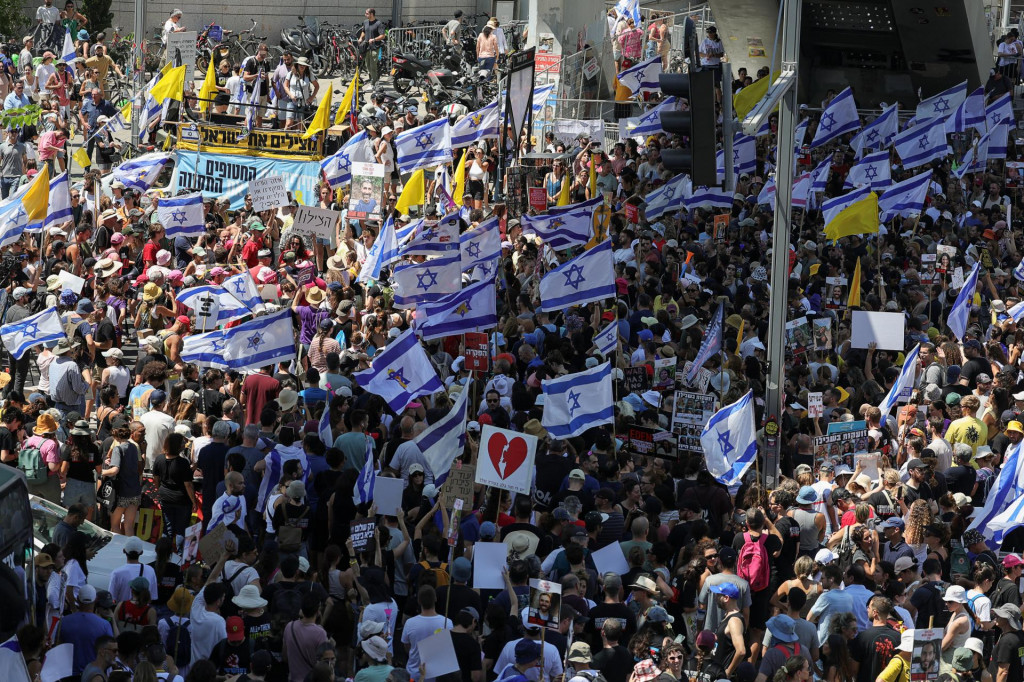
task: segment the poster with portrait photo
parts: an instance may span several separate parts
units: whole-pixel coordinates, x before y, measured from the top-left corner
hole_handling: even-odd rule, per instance
[[[846,308],[848,299],[848,279],[845,277],[827,277],[825,291],[825,308],[834,310]]]
[[[814,457],[816,462],[828,460],[836,464],[845,464],[853,471],[857,456],[868,454],[868,433],[866,429],[859,429],[840,433],[832,433],[814,438]]]
[[[794,355],[803,354],[809,347],[813,347],[813,341],[811,325],[806,316],[786,322],[785,329],[786,342],[789,349]]]
[[[911,680],[915,682],[921,682],[938,679],[939,671],[943,633],[943,628],[914,629],[914,647],[911,665]]]
[[[352,164],[352,180],[348,215],[348,219],[357,219],[380,220],[385,168],[383,164],[356,162]]]
[[[559,618],[561,602],[561,584],[546,580],[530,579],[530,599],[528,609],[528,623],[552,629],[557,629],[559,625]]]
[[[829,350],[833,347],[832,324],[832,320],[827,317],[813,319],[812,324],[815,350]]]
[[[937,248],[935,269],[938,274],[945,274],[953,271],[955,259],[957,251],[956,247],[947,245],[939,245]]]
[[[678,451],[700,453],[704,451],[700,441],[700,436],[704,427],[714,414],[716,406],[716,396],[712,394],[690,392],[686,391],[675,391],[672,419],[672,432],[678,437]]]
[[[921,284],[928,285],[934,283],[937,277],[936,268],[937,254],[921,254],[921,260],[922,264],[919,276]]]
[[[659,357],[654,359],[654,374],[652,386],[655,390],[662,391],[673,389],[675,388],[676,365],[677,361],[676,357],[668,358],[661,358]]]

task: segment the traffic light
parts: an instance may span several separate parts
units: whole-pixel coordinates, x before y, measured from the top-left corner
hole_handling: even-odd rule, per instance
[[[688,171],[694,186],[717,186],[716,152],[717,146],[714,73],[708,69],[685,74],[663,73],[659,76],[660,87],[665,96],[672,95],[688,101],[689,107],[687,111],[662,111],[661,116],[661,126],[668,134],[676,134],[687,138],[688,147],[684,149],[665,149],[660,153],[665,166],[672,171]]]

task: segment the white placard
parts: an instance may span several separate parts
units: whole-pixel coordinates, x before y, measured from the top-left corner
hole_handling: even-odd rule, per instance
[[[807,394],[808,408],[808,414],[810,417],[815,418],[823,416],[823,393],[819,392],[816,392]]]
[[[502,575],[502,568],[507,567],[508,545],[502,542],[478,542],[473,545],[472,551],[473,563],[473,589],[505,589],[505,584]]]
[[[480,445],[475,482],[522,494],[530,494],[534,465],[534,459],[538,441],[537,437],[509,430],[498,428],[488,424],[483,426],[480,438]]]
[[[417,645],[420,652],[420,660],[424,664],[427,678],[435,678],[449,673],[458,672],[460,668],[452,640],[450,630],[445,629],[420,641]],[[429,652],[429,655],[424,655],[424,652]]]
[[[599,65],[596,58],[591,58],[584,63],[583,70],[583,74],[586,79],[591,79],[599,72]]]
[[[167,38],[167,55],[170,60],[177,60],[180,52],[180,61],[175,62],[180,65],[187,65],[185,83],[192,84],[197,57],[197,31],[184,31],[184,32],[168,33]]]
[[[384,164],[357,162],[352,162],[351,167],[351,189],[348,218],[353,219],[364,219],[379,220],[381,216],[381,208],[385,170]]]
[[[386,478],[382,476],[378,476],[375,480],[373,491],[373,502],[376,506],[378,513],[388,515],[394,515],[396,509],[402,507],[402,498],[404,490],[404,483],[402,478]]]
[[[851,344],[853,348],[868,348],[869,344],[873,342],[877,344],[878,349],[904,351],[904,339],[905,317],[903,313],[861,311],[853,310],[851,320]]]
[[[860,467],[862,473],[866,475],[873,481],[877,481],[880,475],[878,466],[879,454],[878,452],[863,454],[858,454],[854,456],[855,467]]]
[[[954,290],[959,291],[965,284],[965,277],[962,267],[957,267],[952,274],[950,287]]]
[[[333,245],[336,237],[336,225],[341,215],[340,211],[308,206],[299,206],[294,214],[292,225],[289,229],[289,234],[299,234],[305,237],[322,239]],[[312,243],[307,243],[306,247],[311,247]],[[286,243],[286,239],[282,238],[282,243]]]
[[[184,541],[182,563],[187,563],[194,561],[198,558],[199,541],[201,536],[202,528],[202,522],[186,527],[184,537]]]
[[[84,287],[86,280],[73,274],[65,270],[62,270],[56,274],[60,280],[63,289],[66,288],[70,289],[80,295]]]
[[[277,208],[288,203],[287,191],[285,185],[284,180],[281,176],[271,175],[251,181],[248,188],[253,200],[253,207],[256,212]]]
[[[66,643],[57,646],[47,651],[44,663],[40,672],[40,681],[45,682],[57,682],[63,678],[71,676],[73,671],[74,645],[70,643]]]
[[[195,300],[196,305],[194,311],[196,318],[196,328],[205,332],[215,330],[219,325],[220,300],[218,296],[211,291],[207,291],[198,295]]]
[[[609,573],[615,573],[621,575],[629,572],[629,565],[623,552],[618,542],[613,542],[592,553],[595,568],[599,576]]]

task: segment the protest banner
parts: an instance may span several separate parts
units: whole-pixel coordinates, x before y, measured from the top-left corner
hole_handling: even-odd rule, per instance
[[[287,191],[282,176],[271,175],[252,180],[249,184],[249,193],[252,197],[253,207],[257,212],[276,208],[288,204]]]
[[[226,525],[220,524],[200,538],[198,544],[199,553],[203,561],[210,565],[216,564],[224,550],[225,537],[228,533]]]
[[[831,422],[828,426],[826,433],[830,435],[840,433],[863,430],[867,428],[866,420],[858,420],[857,421],[847,422]]]
[[[914,647],[910,671],[912,680],[919,681],[934,680],[938,678],[939,674],[943,628],[933,628],[929,629],[914,629]]]
[[[283,178],[286,189],[298,203],[314,203],[317,197],[316,188],[321,176],[320,164],[314,161],[289,160],[238,155],[206,153],[205,147],[202,153],[178,151],[176,161],[170,190],[175,193],[182,189],[202,192],[205,198],[226,199],[230,202],[229,209],[233,211],[241,210],[245,205],[245,197],[249,190],[249,182],[272,174]]]
[[[381,216],[381,206],[383,195],[385,168],[383,164],[359,162],[353,162],[351,168],[352,177],[348,216],[352,219],[362,219],[379,220]]]
[[[663,391],[675,388],[675,370],[677,362],[676,357],[668,358],[655,357],[654,362],[654,376],[653,389]]]
[[[208,153],[255,156],[267,158],[296,159],[312,159],[321,157],[322,135],[303,140],[301,131],[294,129],[290,131],[264,129],[254,130],[239,140],[238,128],[233,126],[220,126],[206,123],[182,122],[178,124],[178,151],[202,151],[204,156]]]
[[[306,246],[311,247],[314,239],[324,241],[334,246],[336,239],[336,226],[341,217],[341,212],[333,210],[310,206],[299,206],[293,217],[293,222],[287,233],[292,234],[298,234],[306,238]],[[282,235],[282,244],[286,243],[285,235]]]
[[[502,569],[507,567],[508,545],[502,542],[478,542],[473,544],[473,589],[505,589]]]
[[[475,483],[487,485],[522,494],[530,494],[538,437],[500,428],[487,424],[481,429],[479,455],[476,467]]]
[[[877,350],[893,350],[901,352],[904,350],[904,330],[906,318],[905,313],[863,311],[855,310],[851,312],[851,344],[852,348],[865,349],[872,343],[877,343]]]
[[[812,392],[807,394],[808,410],[808,416],[812,418],[818,418],[823,416],[823,392]]]
[[[788,348],[794,355],[803,354],[809,347],[813,349],[813,339],[810,324],[807,317],[803,316],[785,323],[785,337]]]
[[[530,207],[539,212],[546,211],[548,207],[547,202],[547,196],[545,188],[541,187],[530,187],[528,195]]]
[[[464,508],[471,509],[474,497],[476,466],[462,463],[461,459],[456,458],[451,467],[447,478],[441,488],[441,494],[442,506],[447,509],[453,509],[456,500],[462,500]]]
[[[677,369],[676,374],[676,379],[677,385],[690,388],[696,388],[702,393],[707,393],[709,384],[712,377],[712,373],[703,367],[698,370],[697,375],[692,383],[686,382],[686,377],[689,373],[692,366],[692,361],[687,361],[681,371]]]
[[[557,629],[559,625],[561,601],[561,584],[546,580],[530,579],[530,592],[527,623],[538,625],[551,629]]]
[[[169,32],[166,37],[166,56],[176,66],[185,65],[186,82],[191,83],[193,79],[197,57],[197,32],[193,31]]]
[[[363,551],[367,546],[370,539],[374,537],[376,524],[373,520],[360,522],[354,521],[350,522],[350,534],[353,544],[353,549],[357,551]]]
[[[827,459],[836,464],[846,464],[852,471],[855,466],[855,456],[868,453],[868,439],[867,430],[859,430],[814,437],[814,451],[815,461],[819,462]]]
[[[465,334],[465,369],[472,371],[487,371],[489,367],[488,336],[486,332],[469,332]]]
[[[628,392],[642,393],[650,388],[650,378],[646,365],[631,367],[627,367],[623,370],[625,389]]]
[[[182,560],[182,564],[187,564],[195,561],[198,557],[200,535],[201,537],[202,522],[186,527],[184,538],[184,542]]]
[[[699,453],[704,452],[699,438],[704,427],[713,415],[715,411],[715,395],[675,390],[672,423],[672,432],[676,435],[678,440],[677,447],[679,452],[692,452]]]

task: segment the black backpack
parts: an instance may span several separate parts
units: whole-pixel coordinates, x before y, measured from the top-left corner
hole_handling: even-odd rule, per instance
[[[231,584],[249,565],[243,565],[228,578],[222,571],[222,583],[224,584],[226,593],[222,607],[221,614],[225,619],[239,614],[237,606],[233,603],[232,599],[236,594]]]
[[[189,665],[191,661],[191,643],[190,620],[186,619],[180,623],[174,623],[169,616],[164,619],[168,627],[168,634],[166,642],[166,651],[174,659],[176,666],[181,667]]]

